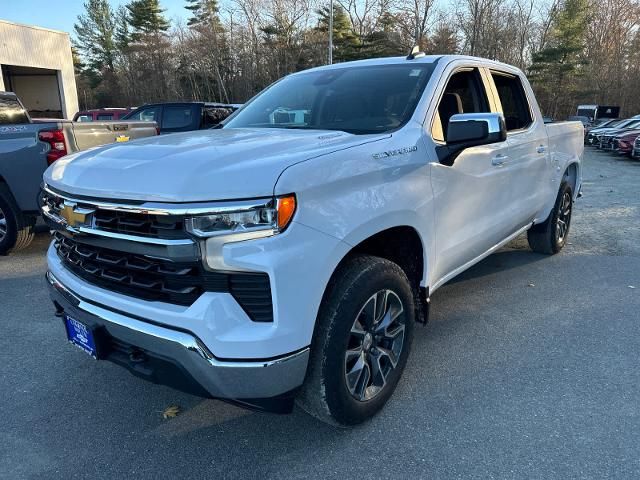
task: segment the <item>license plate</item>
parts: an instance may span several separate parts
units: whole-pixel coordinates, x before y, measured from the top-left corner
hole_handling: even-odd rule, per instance
[[[66,315],[64,318],[67,335],[69,342],[78,347],[86,353],[96,359],[97,357],[96,345],[93,333],[89,327],[82,323]]]
[[[126,142],[130,140],[130,137],[122,135],[117,137],[116,138],[116,142],[120,143],[122,142]]]

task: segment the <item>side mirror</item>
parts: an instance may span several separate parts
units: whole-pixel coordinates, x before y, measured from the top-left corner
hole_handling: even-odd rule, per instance
[[[499,113],[471,113],[467,114],[457,114],[452,116],[449,121],[446,138],[447,144],[437,147],[438,158],[440,162],[446,165],[452,165],[455,159],[464,149],[476,146],[486,145],[505,141],[507,137],[506,125],[503,115]]]

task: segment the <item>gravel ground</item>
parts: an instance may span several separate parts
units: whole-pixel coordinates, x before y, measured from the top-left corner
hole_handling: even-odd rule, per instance
[[[349,430],[335,430],[297,411],[287,416],[253,413],[215,400],[205,400],[141,381],[111,363],[93,361],[65,342],[62,323],[54,317],[44,286],[46,233],[40,234],[30,249],[0,261],[0,478],[359,478],[638,478],[640,474],[640,326],[640,164],[590,151],[585,160],[583,197],[576,205],[569,245],[558,255],[550,257],[530,253],[521,237],[433,294],[431,323],[417,329],[413,352],[399,388],[385,410],[370,422]],[[178,417],[164,420],[161,412],[172,404],[182,408]]]

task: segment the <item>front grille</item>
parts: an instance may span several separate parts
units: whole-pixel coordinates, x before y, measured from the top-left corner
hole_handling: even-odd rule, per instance
[[[619,140],[615,139],[614,139],[611,147],[613,150],[617,150],[619,147]]]
[[[634,144],[635,148],[640,148],[640,137],[639,135],[636,139]]]
[[[85,227],[115,233],[170,240],[188,238],[184,228],[184,220],[181,216],[163,215],[157,215],[106,208],[95,205],[89,202],[75,201],[71,202],[78,208],[88,209],[92,212],[87,215]],[[44,189],[42,193],[41,205],[47,207],[48,212],[55,217],[61,218],[61,212],[65,205],[64,199]]]
[[[165,239],[170,239],[185,238],[182,218],[175,216],[164,216],[97,209],[94,214],[94,225],[97,229],[118,233]]]
[[[68,269],[88,282],[103,288],[137,298],[152,301],[159,301],[182,305],[190,305],[204,292],[229,292],[254,322],[273,322],[272,299],[269,278],[266,273],[227,273],[206,271],[199,261],[178,263],[142,255],[128,253],[86,244],[56,232],[55,239],[55,247],[60,258]]]

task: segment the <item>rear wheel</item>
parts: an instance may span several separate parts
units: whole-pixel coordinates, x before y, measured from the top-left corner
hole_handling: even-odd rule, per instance
[[[410,284],[404,272],[397,264],[381,258],[362,255],[347,260],[336,273],[329,287],[318,317],[307,377],[298,401],[299,405],[309,413],[323,421],[336,425],[348,425],[360,423],[371,417],[383,407],[394,391],[404,369],[410,349],[415,319],[414,301]]]
[[[0,255],[4,255],[12,251],[16,251],[27,247],[32,241],[34,237],[34,232],[35,218],[23,215],[18,208],[9,192],[0,185]]]
[[[573,196],[572,188],[567,182],[563,181],[560,187],[553,210],[545,222],[535,225],[528,230],[528,242],[532,250],[539,253],[552,254],[558,253],[562,249],[566,243],[569,232],[572,212]]]

